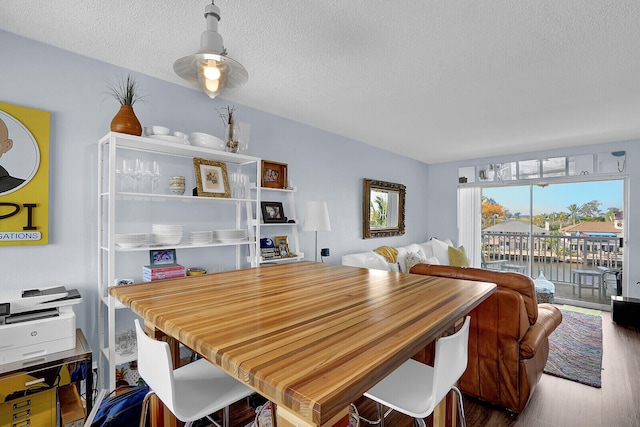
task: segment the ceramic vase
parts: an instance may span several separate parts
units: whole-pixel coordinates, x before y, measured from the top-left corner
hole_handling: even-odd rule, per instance
[[[121,105],[120,109],[113,119],[110,126],[111,131],[139,136],[142,134],[142,128],[140,123],[135,114],[131,105]]]

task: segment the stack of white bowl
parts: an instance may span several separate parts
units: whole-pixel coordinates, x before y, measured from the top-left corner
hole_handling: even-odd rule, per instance
[[[223,242],[234,242],[241,241],[246,239],[246,234],[247,230],[243,229],[231,229],[227,230],[213,230],[213,238],[218,241]]]
[[[211,231],[194,231],[190,233],[190,244],[196,244],[194,245],[203,244],[207,244],[211,242],[213,237],[213,232]]]
[[[183,237],[183,225],[152,224],[152,233],[156,244],[163,245],[176,245],[180,243]]]
[[[201,147],[214,149],[219,150],[226,150],[226,145],[223,140],[215,136],[209,134],[197,132],[190,133],[190,139],[191,145]]]
[[[129,233],[127,234],[114,234],[114,240],[115,244],[121,247],[126,248],[130,248],[139,247],[148,243],[149,237],[149,233]]]

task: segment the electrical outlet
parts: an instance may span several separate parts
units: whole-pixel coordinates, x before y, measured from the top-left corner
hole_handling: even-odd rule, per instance
[[[326,257],[330,256],[330,249],[328,248],[322,248],[320,253],[322,257]]]

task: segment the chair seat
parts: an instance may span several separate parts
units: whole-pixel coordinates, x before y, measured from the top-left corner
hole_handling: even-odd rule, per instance
[[[437,402],[433,402],[435,398],[432,393],[434,368],[414,360],[410,359],[365,393],[366,396],[384,405],[414,418],[424,418],[432,412]],[[415,380],[420,377],[420,381]]]
[[[252,390],[204,359],[200,359],[174,370],[175,400],[175,406],[169,409],[179,419],[183,421],[193,421],[224,408],[237,401],[252,394]]]

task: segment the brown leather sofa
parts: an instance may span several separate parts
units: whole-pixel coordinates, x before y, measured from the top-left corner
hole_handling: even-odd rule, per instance
[[[470,313],[472,318],[469,336],[469,353],[468,366],[459,383],[459,387],[464,394],[499,406],[515,413],[520,413],[526,406],[541,376],[548,357],[549,347],[548,337],[563,320],[559,309],[550,304],[537,304],[533,279],[518,273],[439,265],[418,264],[411,268],[410,273],[496,283],[497,291]]]

